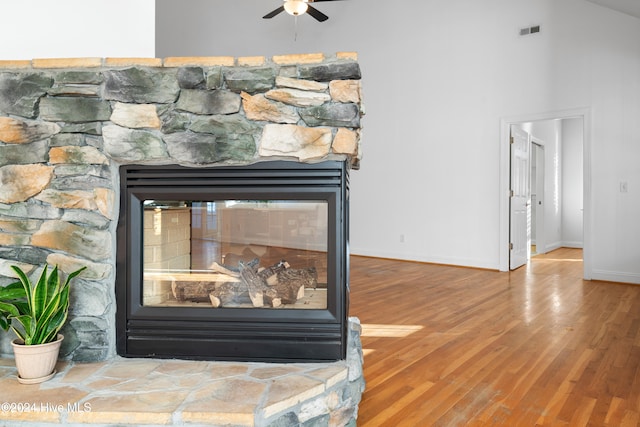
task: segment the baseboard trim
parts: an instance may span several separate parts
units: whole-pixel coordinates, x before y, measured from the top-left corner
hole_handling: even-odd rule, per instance
[[[584,245],[582,241],[563,241],[562,244],[563,247],[572,248],[583,249]]]
[[[358,256],[362,256],[374,258],[380,258],[420,262],[434,264],[451,265],[451,266],[475,268],[493,270],[500,270],[498,265],[487,260],[469,258],[439,257],[431,257],[418,254],[407,253],[377,252],[351,247],[350,251],[351,255]]]
[[[591,280],[607,281],[614,282],[634,284],[640,284],[640,274],[636,273],[619,272],[603,270],[593,269]]]

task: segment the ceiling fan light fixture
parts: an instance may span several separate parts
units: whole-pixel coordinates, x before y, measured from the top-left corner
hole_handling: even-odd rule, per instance
[[[307,12],[308,8],[307,2],[300,0],[286,0],[284,3],[284,7],[285,11],[291,15],[296,16],[301,15]]]

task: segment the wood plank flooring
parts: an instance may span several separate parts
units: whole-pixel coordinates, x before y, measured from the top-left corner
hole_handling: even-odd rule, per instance
[[[390,426],[637,426],[640,421],[640,286],[582,280],[581,250],[562,248],[547,254],[535,256],[529,265],[509,273],[352,256],[350,315],[358,317],[363,325],[364,373],[367,384],[359,409],[358,427]]]

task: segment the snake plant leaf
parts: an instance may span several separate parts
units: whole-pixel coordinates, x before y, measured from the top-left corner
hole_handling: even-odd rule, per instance
[[[14,317],[19,315],[20,314],[17,307],[13,304],[0,301],[0,313],[2,313],[6,312],[8,317]]]
[[[21,329],[13,326],[11,328],[16,334],[19,338],[23,340],[26,345],[32,345],[33,328],[35,327],[31,317],[27,314],[23,315],[13,317],[22,327]]]
[[[4,287],[0,287],[0,301],[5,301],[24,298],[26,296],[24,288],[20,282],[15,282]]]
[[[19,267],[15,266],[10,266],[18,276],[20,282],[24,289],[26,299],[30,310],[29,314],[33,316],[32,307],[33,307],[32,300],[32,287],[30,279],[26,275]]]
[[[69,285],[71,280],[77,276],[88,267],[85,266],[73,272],[68,275],[65,283],[65,287]]]
[[[11,317],[19,315],[18,308],[13,304],[0,301],[0,328],[6,331],[8,330],[11,323]]]
[[[11,322],[11,318],[20,314],[20,310],[24,308],[25,300],[25,290],[20,282],[16,282],[0,288],[0,328],[6,331],[9,329]]]
[[[32,308],[32,314],[35,319],[39,318],[44,310],[47,302],[47,266],[45,265],[41,274],[35,286],[31,288]]]
[[[27,303],[26,299],[22,299],[24,300],[17,300],[11,303],[17,308],[19,313],[28,313],[29,311],[28,303]]]
[[[47,280],[47,299],[45,304],[48,304],[48,298],[52,298],[50,297],[60,292],[60,281],[58,275],[58,268],[59,267],[55,266]]]

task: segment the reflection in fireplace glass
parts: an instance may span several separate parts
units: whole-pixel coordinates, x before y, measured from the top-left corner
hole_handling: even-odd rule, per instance
[[[297,309],[327,309],[327,288],[328,206],[326,201],[272,200],[171,201],[145,200],[144,205],[143,306],[187,306],[217,308],[231,307]]]

